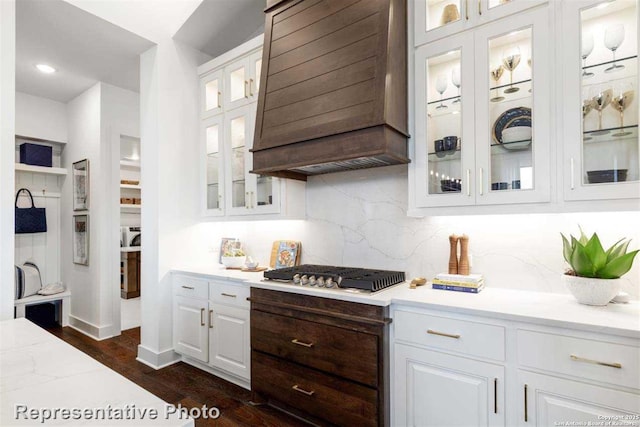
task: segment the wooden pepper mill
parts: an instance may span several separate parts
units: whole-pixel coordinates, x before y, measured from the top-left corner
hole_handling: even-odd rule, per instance
[[[470,271],[468,250],[469,238],[468,236],[463,234],[459,239],[460,243],[460,258],[458,264],[458,274],[463,275],[469,275]]]
[[[457,250],[459,237],[455,235],[449,235],[450,247],[450,254],[448,272],[450,274],[458,274],[458,259]]]

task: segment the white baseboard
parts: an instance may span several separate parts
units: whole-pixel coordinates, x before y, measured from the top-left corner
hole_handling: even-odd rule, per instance
[[[112,325],[104,326],[98,326],[72,315],[69,315],[69,326],[75,330],[95,340],[99,341],[114,337],[113,336]]]
[[[157,370],[179,362],[181,359],[180,355],[174,352],[173,349],[166,350],[158,353],[148,348],[138,344],[138,355],[136,360],[148,366]]]
[[[251,391],[250,380],[245,379],[226,372],[202,363],[196,360],[190,358],[186,356],[182,356],[182,361],[197,368],[205,371],[213,375],[246,389]]]

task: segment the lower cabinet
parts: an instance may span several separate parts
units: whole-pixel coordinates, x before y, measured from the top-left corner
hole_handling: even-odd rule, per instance
[[[395,344],[394,375],[395,379],[394,390],[395,407],[394,426],[505,426],[504,394],[505,395],[504,367],[401,344]]]
[[[176,296],[174,300],[174,328],[173,332],[174,350],[179,353],[203,362],[208,362],[209,354],[209,344],[208,330],[205,322],[206,312],[208,308],[208,301],[191,298]]]
[[[246,300],[249,290],[242,285],[211,282],[177,275],[174,279],[173,328],[173,337],[174,351],[186,357],[185,361],[202,363],[198,367],[209,370],[221,377],[249,389],[251,360],[250,345],[250,311]]]
[[[249,378],[251,361],[250,344],[250,333],[249,310],[241,308],[227,306],[210,302],[209,323],[209,364],[244,378]]]
[[[523,371],[518,371],[518,378],[520,389],[520,398],[519,413],[522,426],[587,425],[620,425],[635,426],[640,425],[640,395],[564,379]]]

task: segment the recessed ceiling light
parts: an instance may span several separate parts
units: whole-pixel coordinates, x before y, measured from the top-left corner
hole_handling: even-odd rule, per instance
[[[37,64],[36,67],[39,71],[46,74],[50,74],[55,72],[58,71],[54,68],[46,64]]]

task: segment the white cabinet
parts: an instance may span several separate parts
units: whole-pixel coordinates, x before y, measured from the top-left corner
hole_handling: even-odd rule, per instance
[[[208,304],[206,300],[175,296],[174,307],[174,331],[173,338],[175,351],[203,362],[208,362],[209,353],[208,342],[208,332],[206,322],[206,312],[208,308]]]
[[[233,218],[243,217],[248,218],[252,215],[264,215],[260,218],[304,218],[304,182],[251,174],[253,164],[251,151],[255,126],[257,102],[261,76],[262,56],[262,38],[259,37],[199,67],[201,98],[201,147],[202,159],[200,167],[201,203],[203,215]]]
[[[640,421],[640,395],[623,391],[615,390],[560,378],[523,371],[518,371],[519,395],[518,415],[522,426],[552,426],[570,422],[574,425],[638,425]]]
[[[174,274],[173,279],[174,296],[173,311],[174,316],[173,329],[174,351],[187,357],[183,360],[248,389],[250,380],[250,308],[247,300],[249,288],[241,284],[228,283],[220,280],[210,281],[179,274]]]
[[[595,0],[574,0],[562,2],[563,29],[562,72],[563,82],[561,98],[563,102],[562,137],[564,149],[561,166],[564,200],[637,199],[640,195],[640,163],[638,125],[640,120],[639,99],[640,78],[638,68],[638,2],[633,0],[618,0],[606,3]]]
[[[504,367],[401,344],[395,344],[394,349],[394,377],[395,385],[393,391],[396,405],[392,424],[396,426],[436,427],[453,426],[505,426],[504,392],[505,388],[504,377]]]
[[[209,361],[211,365],[245,378],[250,378],[250,337],[249,310],[215,303],[210,303],[209,338]]]
[[[548,0],[452,0],[448,1],[440,0],[414,0],[414,44],[417,46],[452,35],[531,8],[546,2]]]
[[[551,100],[551,53],[548,48],[551,18],[550,7],[544,6],[499,20],[487,25],[418,47],[415,52],[415,151],[412,166],[413,205],[417,208],[549,202],[551,192],[550,120]]]
[[[392,304],[391,421],[392,426],[489,426],[494,425],[551,426],[569,422],[596,425],[637,425],[640,421],[640,339],[535,324],[535,316],[528,315],[524,321],[491,319],[492,313],[485,308],[479,316],[455,313],[457,306],[442,306],[443,311]],[[548,319],[544,318],[539,323],[548,324]]]

